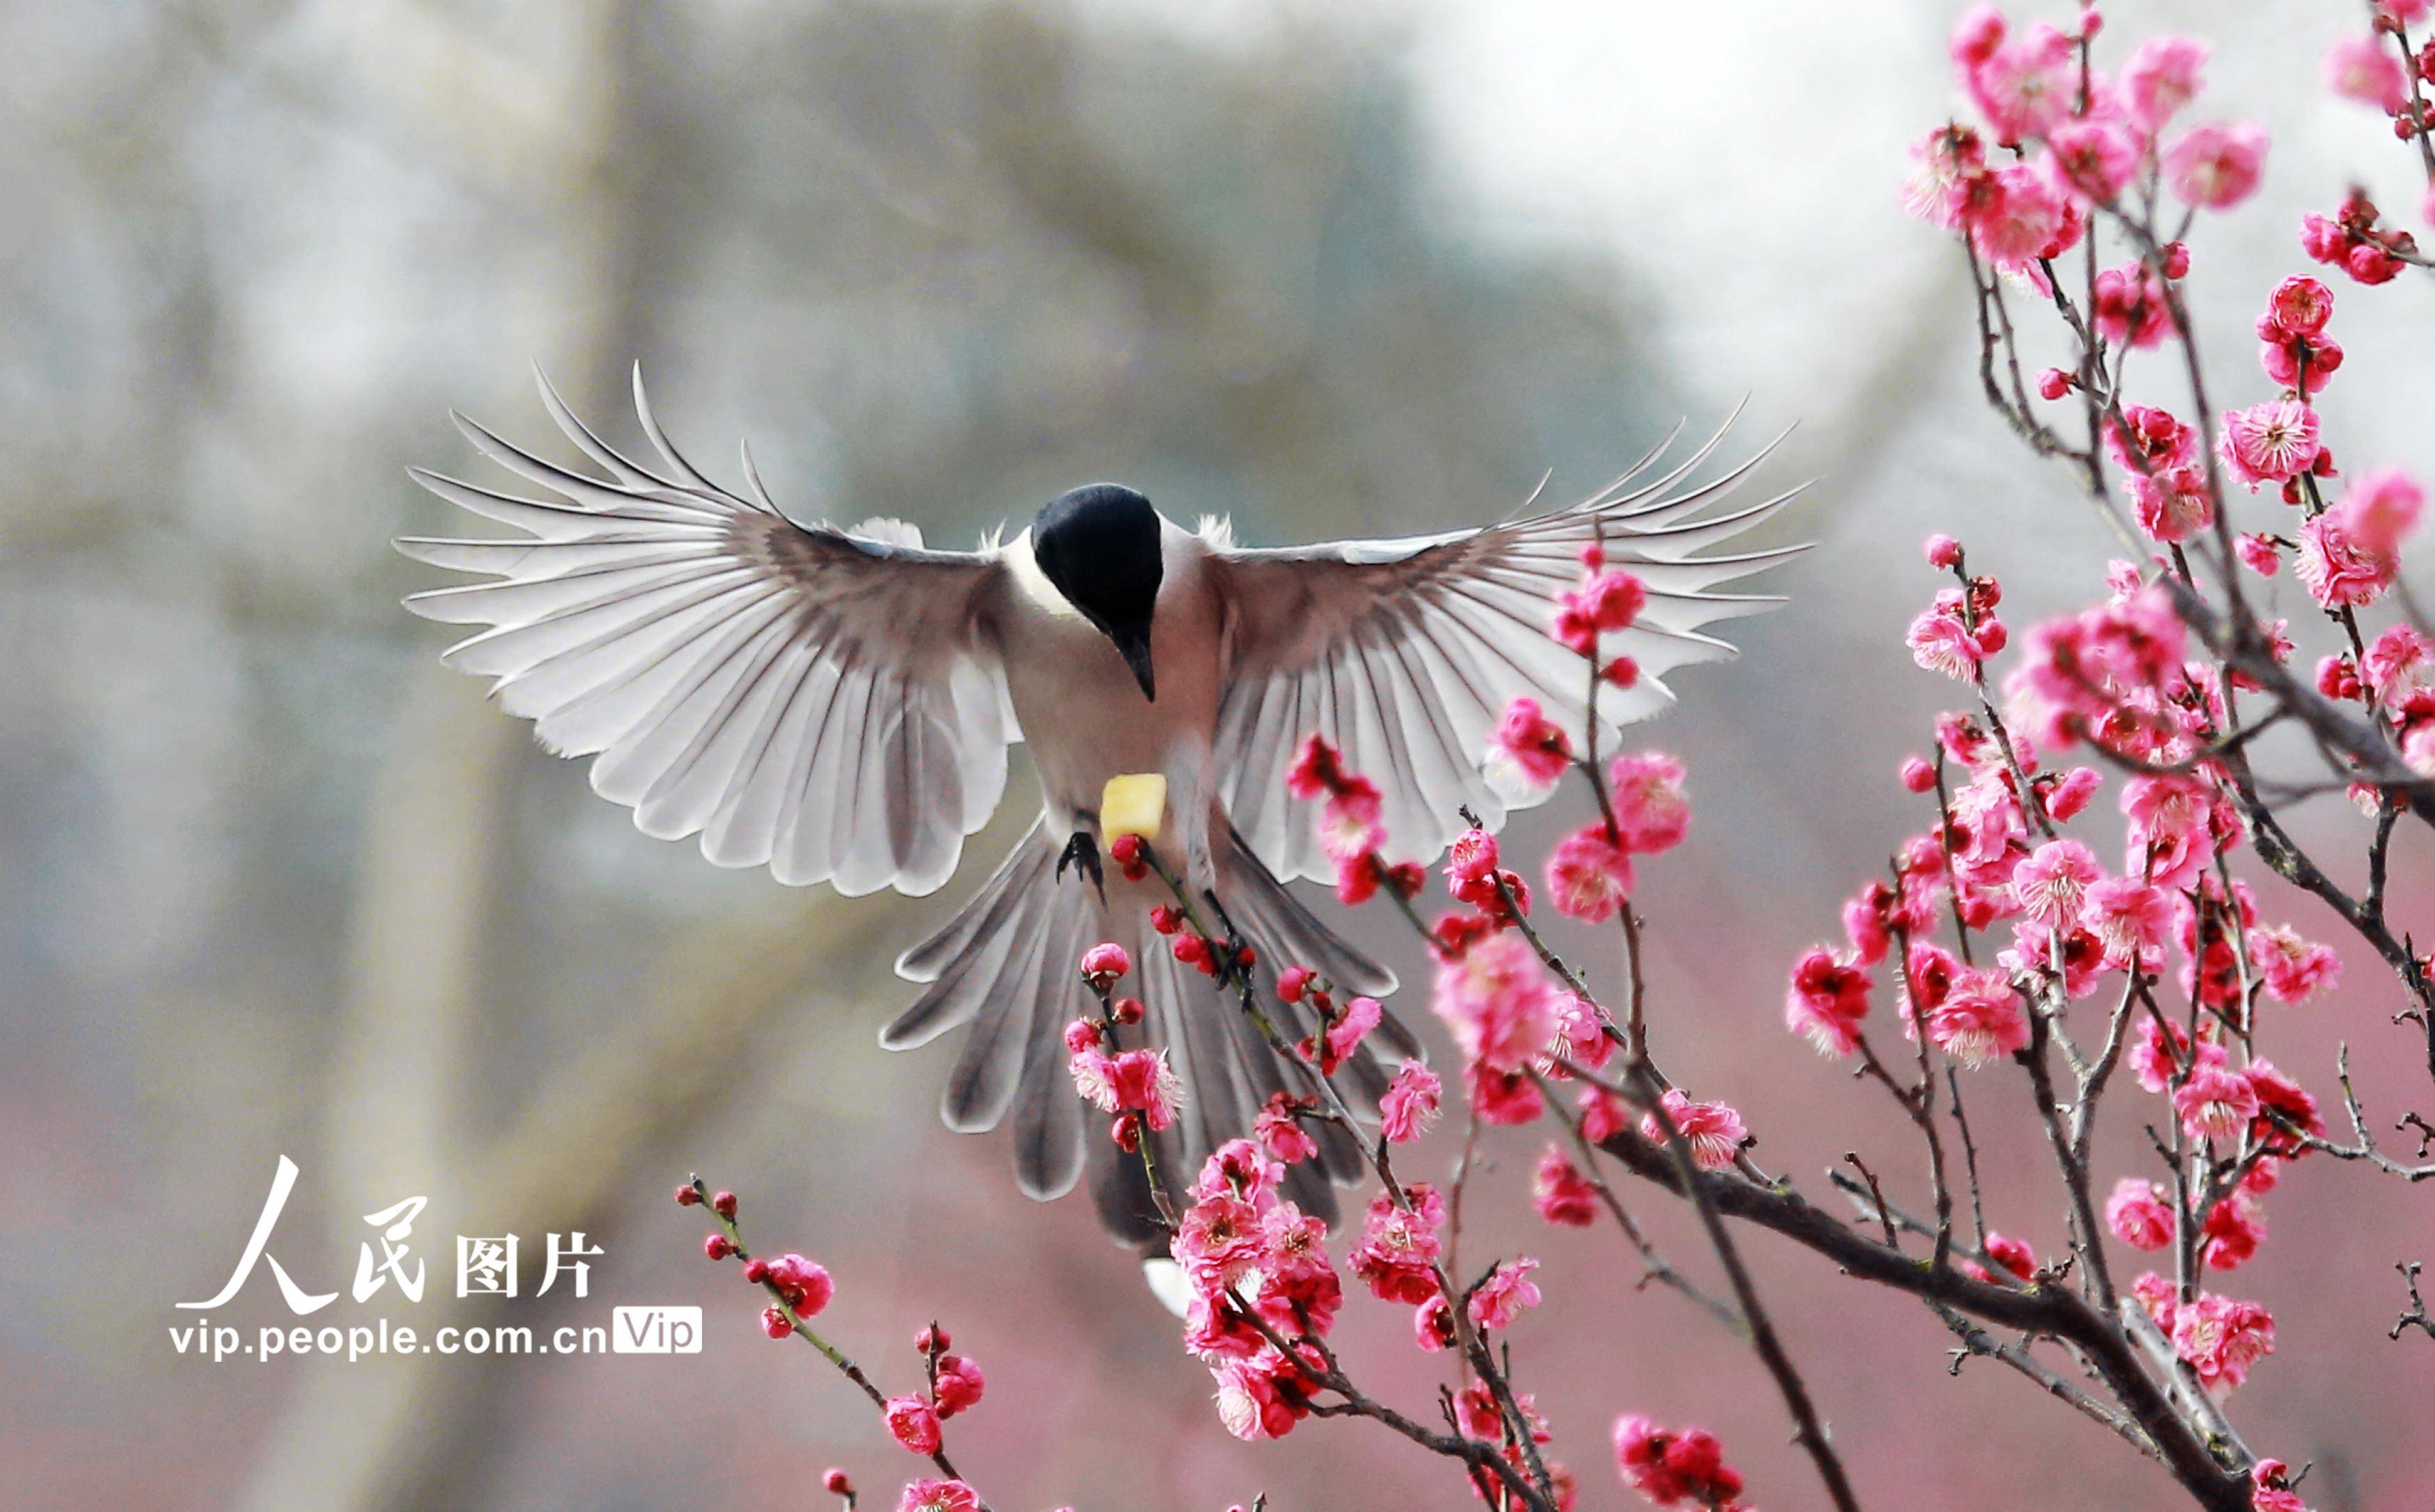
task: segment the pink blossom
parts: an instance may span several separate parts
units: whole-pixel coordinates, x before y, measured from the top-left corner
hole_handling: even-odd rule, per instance
[[[2165,153],[2164,165],[2167,180],[2176,197],[2192,206],[2227,210],[2251,197],[2261,179],[2268,144],[2266,129],[2254,123],[2205,123],[2184,133]]]
[[[2036,1270],[2034,1252],[2026,1241],[1990,1230],[1986,1235],[1984,1248],[1988,1259],[2002,1270],[2022,1280],[2031,1280]]]
[[[1391,1143],[1407,1143],[1418,1139],[1436,1119],[1442,1091],[1441,1080],[1425,1063],[1415,1060],[1404,1063],[1379,1100],[1381,1133]]]
[[[1415,1308],[1413,1322],[1416,1345],[1425,1352],[1442,1352],[1454,1347],[1458,1341],[1451,1307],[1443,1294],[1439,1292]]]
[[[1582,1228],[1591,1227],[1596,1217],[1596,1189],[1559,1144],[1547,1144],[1535,1171],[1532,1189],[1533,1204],[1542,1219],[1551,1225]]]
[[[2077,243],[2082,227],[2077,211],[2038,168],[2029,163],[2016,163],[1992,171],[1974,184],[1961,215],[1977,254],[2002,271],[2022,271],[2032,267],[2040,259],[2057,256]]]
[[[2087,846],[2075,839],[2058,839],[2043,843],[2015,868],[2010,885],[2029,919],[2052,927],[2058,927],[2077,919],[2087,888],[2102,877],[2102,869]]]
[[[2217,452],[2254,492],[2261,482],[2288,479],[2306,471],[2320,453],[2318,417],[2303,401],[2286,397],[2227,413]]]
[[[2118,747],[2139,730],[2152,727],[2153,720],[2140,717],[2133,702],[2148,695],[2173,695],[2185,685],[2184,656],[2186,633],[2163,589],[2150,586],[2111,604],[2043,623],[2030,630],[2022,662],[2006,679],[2006,688],[2042,744],[2058,749],[2086,732]],[[2110,724],[2117,714],[2130,721],[2118,734]]]
[[[1140,1049],[1124,1052],[1114,1057],[1107,1076],[1114,1110],[1139,1113],[1151,1130],[1164,1130],[1172,1125],[1183,1097],[1182,1080],[1168,1064],[1164,1050]]]
[[[1516,934],[1496,934],[1473,945],[1459,959],[1441,963],[1436,971],[1432,1007],[1448,1025],[1467,1060],[1503,1071],[1517,1071],[1544,1052],[1556,1028],[1555,988],[1530,946]]]
[[[1232,1435],[1244,1440],[1284,1437],[1308,1410],[1306,1399],[1299,1388],[1300,1373],[1291,1362],[1270,1349],[1250,1359],[1224,1359],[1211,1368],[1218,1386],[1216,1400],[1220,1422]]]
[[[2257,533],[2244,533],[2237,537],[2235,549],[2241,562],[2261,577],[2276,576],[2280,564],[2279,549],[2271,538]]]
[[[2186,1133],[2193,1138],[2204,1138],[2227,1144],[2234,1143],[2258,1112],[2258,1098],[2253,1084],[2242,1074],[2220,1064],[2202,1064],[2192,1070],[2186,1082],[2173,1091],[2173,1103]]]
[[[2086,766],[2077,766],[2064,773],[2045,794],[2044,802],[2047,814],[2058,823],[2068,821],[2083,810],[2098,789],[2102,778],[2096,769]]]
[[[1544,791],[1561,777],[1570,762],[1570,743],[1564,731],[1546,717],[1536,699],[1519,696],[1511,700],[1493,737],[1485,770],[1493,784],[1520,796]]]
[[[2326,54],[2323,70],[2326,86],[2338,95],[2378,109],[2388,115],[2400,113],[2409,98],[2408,81],[2400,61],[2385,47],[2379,35],[2373,33],[2349,37],[2339,43]]]
[[[2161,36],[2144,40],[2126,63],[2119,81],[2124,106],[2133,123],[2151,135],[2161,130],[2168,120],[2202,90],[2202,69],[2209,56],[2205,43],[2184,36]]]
[[[2317,603],[2325,608],[2363,607],[2375,601],[2392,585],[2400,566],[2393,551],[2374,549],[2352,529],[2353,514],[2343,507],[2335,507],[2302,524],[2295,571]]]
[[[1449,848],[1446,868],[1449,883],[1459,893],[1464,885],[1494,880],[1499,867],[1499,850],[1494,837],[1482,830],[1473,827],[1456,838]]]
[[[1964,69],[1963,81],[1970,96],[1987,119],[1999,142],[2018,142],[2043,135],[2069,112],[2078,85],[2072,39],[2050,26],[2040,23],[2001,43]]]
[[[766,1277],[768,1283],[776,1287],[786,1304],[798,1317],[813,1317],[824,1310],[836,1295],[834,1280],[825,1267],[797,1253],[788,1252],[768,1263]]]
[[[1545,1111],[1545,1098],[1526,1070],[1503,1070],[1476,1061],[1465,1068],[1465,1090],[1474,1114],[1484,1125],[1516,1126],[1535,1122]]]
[[[2177,1354],[2193,1367],[2204,1387],[2219,1394],[2239,1387],[2255,1363],[2274,1350],[2275,1328],[2271,1314],[2257,1303],[2235,1300],[2212,1294],[2202,1294],[2195,1301],[2178,1308],[2170,1333]]]
[[[2260,972],[2267,993],[2279,1003],[2295,1005],[2309,1001],[2334,986],[2340,974],[2340,958],[2330,946],[2305,940],[2288,926],[2259,927],[2246,932],[2251,960]]]
[[[1960,590],[1942,590],[1930,608],[1914,619],[1906,637],[1917,665],[1961,681],[1974,681],[1984,660],[2001,650],[2006,641],[2001,623],[1990,613],[1978,615],[1975,626],[1965,621],[1964,597]]]
[[[1720,1170],[1733,1164],[1749,1135],[1738,1111],[1723,1102],[1694,1102],[1679,1090],[1669,1088],[1660,1099],[1667,1117],[1687,1143],[1695,1164],[1705,1170]],[[1660,1145],[1666,1143],[1663,1127],[1653,1113],[1644,1116],[1640,1129],[1643,1138]]]
[[[1325,1038],[1326,1059],[1339,1061],[1351,1057],[1368,1034],[1383,1022],[1383,1008],[1376,999],[1357,995],[1347,1002],[1341,1016],[1327,1031]]]
[[[1382,800],[1379,789],[1368,778],[1347,774],[1324,801],[1316,822],[1317,833],[1327,855],[1340,864],[1356,860],[1376,850],[1386,838],[1381,824]]]
[[[2296,1158],[2308,1150],[2290,1132],[2294,1129],[2309,1137],[2321,1138],[2325,1130],[2316,1099],[2295,1081],[2261,1057],[2245,1068],[2245,1073],[2259,1100],[2259,1112],[2250,1130],[2254,1139],[2281,1154]]]
[[[930,1403],[916,1396],[900,1396],[889,1399],[883,1404],[883,1414],[889,1432],[902,1447],[914,1453],[926,1455],[937,1452],[942,1440],[938,1414]]]
[[[2002,971],[1967,969],[1957,974],[1950,989],[1937,1005],[1924,1014],[1928,1040],[1967,1067],[1976,1068],[1997,1057],[2013,1055],[2028,1045],[2029,1028],[2018,996]]]
[[[2092,314],[2099,334],[2116,345],[2145,349],[2155,347],[2170,330],[2170,311],[2161,276],[2142,264],[2136,263],[2099,271],[2095,282]]]
[[[2252,1470],[2253,1486],[2252,1506],[2254,1512],[2311,1512],[2301,1498],[2290,1487],[2287,1478],[2288,1467],[2283,1461],[2266,1458],[2257,1461]]]
[[[1982,62],[1994,53],[2007,34],[2007,24],[1999,9],[1994,5],[1982,3],[1971,7],[1958,19],[1949,40],[1950,54],[1958,68],[1964,71]]]
[[[1540,1288],[1528,1278],[1539,1263],[1535,1259],[1523,1258],[1501,1263],[1471,1294],[1466,1312],[1475,1326],[1484,1331],[1509,1328],[1523,1311],[1539,1304],[1543,1297]]]
[[[2267,317],[2275,327],[2290,335],[2312,337],[2322,332],[2335,308],[2332,293],[2321,281],[2305,275],[2292,275],[2283,280],[2270,297]]]
[[[1729,1509],[1736,1505],[1744,1486],[1741,1475],[1723,1462],[1720,1445],[1711,1433],[1696,1428],[1678,1433],[1662,1427],[1643,1416],[1629,1415],[1617,1418],[1612,1433],[1618,1471],[1625,1484],[1662,1509],[1684,1505]]]
[[[2081,904],[2081,919],[2104,947],[2109,965],[2127,966],[2135,956],[2154,960],[2166,945],[2173,920],[2172,900],[2167,891],[2137,877],[2104,878],[2091,885]]]
[[[1295,799],[1308,800],[1320,798],[1332,791],[1342,780],[1341,757],[1335,747],[1314,732],[1305,737],[1286,775],[1288,793]]]
[[[924,1478],[915,1480],[905,1486],[898,1504],[898,1512],[977,1512],[980,1504],[977,1493],[968,1485],[958,1480]]]
[[[2082,119],[2064,123],[2049,132],[2050,163],[2064,189],[2086,201],[2098,204],[2111,204],[2131,181],[2139,164],[2140,147],[2131,131],[2121,123]]]
[[[2410,700],[2416,695],[2435,687],[2435,642],[2409,624],[2395,624],[2381,633],[2368,645],[2363,670],[2379,701],[2394,708]]]
[[[1943,126],[1933,130],[1910,150],[1916,165],[1903,183],[1904,207],[1909,215],[1949,231],[1959,229],[1970,185],[1984,172],[1984,152],[1977,133],[1965,126]]]
[[[2237,1268],[2254,1256],[2266,1234],[2262,1211],[2254,1199],[2236,1191],[2211,1207],[2201,1231],[2200,1251],[2207,1269],[2228,1271]]]
[[[1282,1164],[1290,1165],[1314,1158],[1318,1153],[1318,1143],[1295,1115],[1292,1102],[1285,1092],[1273,1093],[1254,1120],[1254,1138],[1267,1155]]]
[[[2132,405],[2123,412],[2129,430],[2108,418],[2103,430],[2107,447],[2116,463],[2134,476],[2143,472],[2159,473],[2190,465],[2199,460],[2199,439],[2195,429],[2166,410],[2156,406]]]
[[[2139,528],[2151,539],[2167,545],[2189,541],[2213,525],[2215,519],[2214,498],[2202,471],[2186,466],[2151,478],[2133,476],[2125,480],[2133,501]]]
[[[1962,546],[1954,537],[1943,533],[1935,533],[1926,538],[1923,547],[1925,558],[1930,566],[1946,570],[1958,568],[1963,559]]]
[[[2151,1181],[2127,1177],[2118,1182],[2104,1209],[2107,1225],[2121,1242],[2137,1250],[2155,1251],[2164,1249],[2172,1240],[2174,1226],[2173,1211],[2158,1186]]]
[[[1795,965],[1787,999],[1787,1023],[1791,1030],[1807,1036],[1822,1054],[1847,1057],[1857,1047],[1860,1022],[1868,1011],[1869,978],[1866,973],[1822,948],[1806,953]]]
[[[1593,923],[1612,919],[1631,895],[1635,880],[1632,860],[1609,836],[1603,820],[1596,820],[1568,835],[1552,850],[1546,866],[1546,880],[1548,892],[1558,910],[1568,917]]]
[[[1360,1240],[1348,1255],[1349,1267],[1382,1300],[1418,1305],[1440,1293],[1433,1267],[1442,1248],[1436,1228],[1443,1214],[1432,1190],[1423,1198],[1425,1183],[1406,1189],[1413,1203],[1409,1209],[1400,1207],[1384,1192],[1373,1199],[1366,1212]]]
[[[1684,791],[1684,770],[1678,759],[1659,751],[1639,751],[1617,756],[1609,770],[1610,795],[1623,849],[1634,854],[1655,854],[1679,845],[1686,833],[1691,813]]]
[[[984,1393],[987,1380],[977,1364],[964,1356],[945,1352],[940,1356],[937,1366],[937,1383],[933,1393],[941,1419],[948,1418],[978,1403]]]
[[[2414,529],[2424,509],[2424,494],[2418,483],[2398,469],[2381,467],[2355,477],[2340,506],[2349,533],[2366,550],[2384,553],[2397,551],[2405,538]]]
[[[1219,1297],[1257,1267],[1262,1256],[1261,1217],[1251,1202],[1221,1193],[1207,1195],[1185,1210],[1170,1243],[1170,1254],[1183,1268],[1196,1290],[1210,1297]]]
[[[1082,976],[1102,986],[1127,974],[1132,969],[1130,956],[1123,947],[1112,942],[1104,942],[1088,949],[1080,959],[1080,971]]]

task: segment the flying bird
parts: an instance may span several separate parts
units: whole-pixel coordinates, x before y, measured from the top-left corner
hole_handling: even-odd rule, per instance
[[[1689,485],[1724,434],[1661,469],[1671,436],[1618,480],[1580,503],[1472,529],[1286,548],[1238,547],[1223,521],[1180,525],[1131,487],[1093,483],[1052,499],[1026,527],[968,551],[931,550],[908,524],[800,524],[770,500],[746,450],[741,494],[714,483],[682,456],[655,421],[636,369],[634,396],[648,463],[607,444],[541,379],[544,406],[598,473],[563,469],[454,416],[476,451],[556,497],[533,499],[412,468],[422,487],[528,540],[399,539],[416,560],[494,579],[414,593],[406,605],[430,619],[490,627],[444,652],[447,665],[493,679],[492,695],[557,754],[593,758],[591,785],[663,839],[696,835],[708,861],[855,894],[938,890],[1002,799],[1010,744],[1026,743],[1043,792],[1040,816],[967,905],[896,965],[922,991],[879,1037],[899,1051],[963,1028],[941,1114],[959,1132],[1011,1125],[1018,1183],[1034,1198],[1064,1194],[1091,1165],[1100,1217],[1119,1238],[1153,1243],[1155,1209],[1139,1161],[1121,1158],[1069,1083],[1062,1028],[1093,1006],[1076,962],[1100,939],[1131,950],[1149,1042],[1164,1049],[1183,1089],[1180,1117],[1154,1146],[1162,1181],[1181,1187],[1216,1145],[1246,1132],[1285,1071],[1242,1013],[1147,928],[1148,906],[1172,900],[1163,884],[1096,871],[1100,798],[1114,776],[1161,773],[1167,796],[1158,849],[1255,944],[1266,986],[1284,963],[1314,967],[1347,993],[1386,994],[1394,976],[1316,918],[1285,884],[1335,875],[1307,809],[1287,797],[1285,774],[1304,736],[1321,734],[1379,785],[1390,852],[1426,864],[1463,830],[1466,806],[1492,828],[1531,797],[1498,792],[1480,761],[1509,697],[1529,694],[1580,746],[1588,688],[1581,662],[1546,634],[1552,595],[1578,581],[1581,549],[1594,541],[1646,585],[1648,608],[1610,646],[1638,662],[1639,682],[1598,698],[1600,741],[1672,702],[1667,673],[1736,654],[1701,627],[1779,600],[1714,591],[1801,549],[1694,556],[1763,522],[1799,490],[1702,518],[1767,454]],[[1334,1212],[1327,1178],[1356,1178],[1358,1148],[1332,1127],[1294,1184],[1308,1211]],[[1347,1066],[1352,1092],[1374,1104],[1386,1073],[1369,1046]],[[1300,1038],[1314,1022],[1269,994],[1281,1033]],[[1377,1040],[1396,1057],[1417,1049],[1391,1016]]]

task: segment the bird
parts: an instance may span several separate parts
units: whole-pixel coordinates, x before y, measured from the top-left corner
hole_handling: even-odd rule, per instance
[[[1179,524],[1131,486],[1095,482],[1062,492],[1012,535],[1001,526],[971,550],[936,550],[902,520],[802,523],[779,507],[744,446],[741,492],[716,484],[679,452],[656,420],[636,365],[632,393],[647,460],[603,441],[535,368],[543,407],[596,472],[559,466],[452,412],[474,449],[551,497],[539,498],[410,467],[423,489],[523,539],[398,538],[409,558],[486,578],[413,593],[406,607],[430,620],[485,627],[441,654],[449,667],[491,679],[492,696],[555,754],[591,758],[590,784],[657,838],[696,837],[708,862],[854,894],[936,892],[1005,796],[1010,746],[1025,744],[1042,793],[1039,816],[962,909],[895,963],[918,992],[878,1036],[893,1051],[964,1032],[940,1107],[955,1131],[1010,1130],[1017,1184],[1035,1199],[1061,1197],[1091,1172],[1096,1209],[1112,1235],[1150,1254],[1183,1185],[1287,1083],[1261,1028],[1149,930],[1150,905],[1174,901],[1164,880],[1099,868],[1099,804],[1111,778],[1157,773],[1166,785],[1157,850],[1252,945],[1273,1034],[1299,1039],[1316,1021],[1272,992],[1282,964],[1312,968],[1344,994],[1388,995],[1396,975],[1321,921],[1287,885],[1336,875],[1307,810],[1289,798],[1285,773],[1306,737],[1320,735],[1377,783],[1390,852],[1426,865],[1476,819],[1491,831],[1534,797],[1499,789],[1480,761],[1510,696],[1528,694],[1580,747],[1593,721],[1603,744],[1674,701],[1668,673],[1737,654],[1703,627],[1782,600],[1718,590],[1803,549],[1705,554],[1775,514],[1799,487],[1725,513],[1710,511],[1782,441],[1694,484],[1733,421],[1680,461],[1664,462],[1682,427],[1586,500],[1540,510],[1537,493],[1499,524],[1392,538],[1274,548],[1238,546],[1223,519]],[[1091,1120],[1067,1074],[1064,1026],[1095,1007],[1076,963],[1102,940],[1128,947],[1148,1042],[1163,1052],[1183,1091],[1176,1125],[1152,1138],[1154,1162],[1126,1158]],[[1607,645],[1637,662],[1639,680],[1591,700],[1581,662],[1546,634],[1552,595],[1575,582],[1591,543],[1646,587],[1647,608]],[[1288,1185],[1306,1211],[1334,1219],[1332,1182],[1357,1180],[1362,1154],[1348,1130],[1330,1126]],[[1392,1013],[1343,1070],[1348,1093],[1367,1112],[1387,1084],[1386,1060],[1422,1053]]]

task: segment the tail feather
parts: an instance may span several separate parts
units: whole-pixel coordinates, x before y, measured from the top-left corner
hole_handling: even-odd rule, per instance
[[[1088,1170],[1100,1220],[1119,1240],[1147,1250],[1161,1244],[1157,1207],[1139,1160],[1118,1151],[1095,1114],[1076,1096],[1065,1071],[1064,1025],[1093,1007],[1075,968],[1083,950],[1103,938],[1124,944],[1138,965],[1130,989],[1147,1005],[1147,1041],[1165,1052],[1184,1091],[1174,1125],[1153,1136],[1151,1152],[1168,1205],[1180,1211],[1185,1191],[1217,1146],[1250,1133],[1257,1112],[1276,1091],[1305,1091],[1229,993],[1178,960],[1147,924],[1148,892],[1110,876],[1108,902],[1079,876],[1056,877],[1059,846],[1044,821],[1035,825],[965,908],[935,935],[899,958],[899,974],[928,986],[879,1036],[886,1048],[907,1049],[963,1025],[967,1034],[941,1098],[942,1120],[962,1133],[993,1129],[1010,1117],[1019,1186],[1043,1201],[1069,1192]],[[1311,965],[1345,993],[1391,991],[1395,978],[1318,920],[1257,861],[1229,826],[1221,834],[1218,890],[1230,914],[1258,948],[1257,995],[1273,1028],[1291,1044],[1318,1027],[1308,1005],[1284,1005],[1273,994],[1281,964]],[[1359,1139],[1334,1125],[1317,1125],[1321,1158],[1290,1172],[1286,1191],[1304,1210],[1333,1223],[1338,1208],[1331,1183],[1356,1182],[1364,1171]],[[1345,1063],[1336,1080],[1357,1111],[1373,1114],[1388,1075],[1373,1045],[1401,1059],[1418,1053],[1408,1030],[1390,1017],[1379,1034]]]

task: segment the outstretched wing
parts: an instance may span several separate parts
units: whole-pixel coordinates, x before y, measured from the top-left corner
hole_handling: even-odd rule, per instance
[[[1673,491],[1722,439],[1723,433],[1654,479],[1644,479],[1673,436],[1599,493],[1574,507],[1484,528],[1430,536],[1213,554],[1229,611],[1230,683],[1218,723],[1217,760],[1225,807],[1258,856],[1282,876],[1327,880],[1335,874],[1305,808],[1287,797],[1283,776],[1304,736],[1318,731],[1381,787],[1390,854],[1429,861],[1463,828],[1457,811],[1468,804],[1493,828],[1510,808],[1538,801],[1499,796],[1481,773],[1487,741],[1512,696],[1533,696],[1581,748],[1589,690],[1586,664],[1547,636],[1556,593],[1579,582],[1581,548],[1594,541],[1647,586],[1649,604],[1632,629],[1606,638],[1608,650],[1634,658],[1642,676],[1632,690],[1603,689],[1597,701],[1601,745],[1608,747],[1619,724],[1655,713],[1674,699],[1664,677],[1678,666],[1732,658],[1736,649],[1700,627],[1770,607],[1779,598],[1709,592],[1805,548],[1697,558],[1689,555],[1758,524],[1800,490],[1794,489],[1749,508],[1703,520],[1692,518],[1742,479],[1773,446],[1711,482]]]
[[[828,881],[850,896],[889,885],[917,896],[938,888],[955,869],[963,839],[988,820],[1004,788],[1007,743],[1018,738],[978,612],[999,566],[996,554],[924,551],[911,527],[879,521],[850,529],[793,524],[770,503],[746,455],[751,500],[715,487],[669,444],[652,417],[636,371],[635,397],[642,426],[659,458],[656,472],[612,449],[572,414],[544,378],[543,401],[570,439],[610,476],[605,480],[553,466],[458,416],[458,424],[482,454],[561,498],[523,499],[417,469],[410,475],[442,499],[535,538],[496,541],[401,538],[398,549],[421,561],[498,579],[413,594],[406,606],[428,619],[492,626],[445,652],[447,665],[494,679],[492,693],[559,754],[594,757],[592,786],[632,810],[639,829],[665,839],[700,833],[703,855],[722,867],[768,866],[787,885]]]

